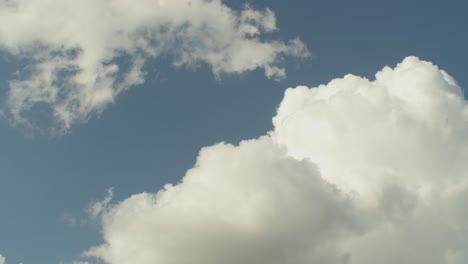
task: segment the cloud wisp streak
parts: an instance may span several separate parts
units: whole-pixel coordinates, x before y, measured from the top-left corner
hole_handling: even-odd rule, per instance
[[[432,64],[409,56],[394,68],[386,67],[377,73],[375,80],[349,75],[318,87],[310,88],[302,86],[288,89],[273,120],[274,130],[261,138],[244,141],[237,146],[223,143],[202,149],[195,165],[177,185],[167,185],[157,193],[140,193],[100,210],[104,243],[88,250],[85,254],[111,264],[149,263],[240,264],[300,264],[313,263],[336,264],[391,264],[395,263],[458,264],[467,263],[468,227],[466,220],[468,213],[468,178],[466,161],[468,157],[468,106],[461,89],[452,77]]]
[[[234,10],[217,0],[210,1],[202,0],[140,0],[134,1],[108,0],[63,1],[59,0],[0,0],[0,49],[26,62],[26,66],[18,71],[18,78],[9,82],[9,90],[5,100],[7,116],[17,124],[32,126],[31,118],[38,109],[45,107],[50,110],[54,130],[67,131],[74,123],[86,121],[94,114],[99,114],[124,91],[145,81],[144,65],[149,59],[168,58],[174,67],[194,68],[206,64],[217,78],[223,73],[236,74],[261,68],[269,78],[280,79],[287,75],[281,64],[285,57],[304,58],[310,56],[306,46],[298,38],[288,41],[266,40],[262,37],[277,30],[275,15],[271,9],[258,10],[247,5],[241,10]]]

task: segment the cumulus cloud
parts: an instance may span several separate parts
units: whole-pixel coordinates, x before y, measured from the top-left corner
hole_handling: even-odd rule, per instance
[[[287,91],[276,116],[273,120],[275,127],[273,134],[278,143],[286,148],[288,155],[299,160],[308,160],[317,164],[325,181],[335,185],[343,192],[353,196],[356,203],[361,207],[368,208],[373,215],[365,235],[348,238],[342,249],[349,253],[349,263],[466,263],[468,259],[466,254],[468,225],[464,221],[468,212],[467,193],[468,167],[466,163],[468,156],[468,107],[462,91],[453,78],[432,64],[409,56],[394,69],[387,67],[377,73],[374,82],[351,74],[316,88],[298,87]]]
[[[142,69],[147,59],[168,58],[175,67],[196,67],[201,64],[208,65],[216,76],[225,73],[241,73],[261,68],[267,77],[277,79],[285,78],[286,73],[281,64],[285,57],[305,58],[309,56],[307,48],[298,38],[285,42],[274,40],[265,40],[262,36],[277,30],[275,15],[271,9],[257,10],[246,4],[242,10],[233,10],[218,0],[139,0],[135,1],[109,0],[64,1],[58,0],[0,0],[0,49],[25,61],[26,67],[20,69],[18,79],[10,81],[6,101],[7,113],[16,123],[31,126],[30,116],[45,106],[49,108],[57,129],[66,130],[75,122],[86,120],[94,113],[98,114],[121,93],[131,87],[144,82],[145,74]]]
[[[141,263],[204,264],[230,263],[327,264],[385,264],[398,263],[459,264],[468,262],[468,223],[467,157],[468,153],[468,106],[461,89],[452,77],[432,64],[409,56],[394,68],[386,67],[377,73],[375,80],[349,75],[318,87],[300,87],[288,89],[273,120],[274,129],[265,136],[242,142],[236,146],[223,143],[202,149],[195,165],[177,185],[168,185],[158,192],[137,194],[117,204],[106,206],[102,214],[104,243],[88,250],[85,254],[113,264]]]
[[[338,185],[347,192],[355,192],[374,200],[388,183],[397,184],[401,183],[423,195],[441,191],[465,181],[466,160],[468,152],[467,136],[468,128],[466,103],[462,91],[453,78],[430,63],[421,61],[414,57],[408,57],[394,69],[387,67],[377,73],[374,82],[354,75],[349,75],[313,89],[302,87],[288,90],[278,110],[278,114],[273,120],[277,142],[287,147],[288,154],[297,159],[308,159],[319,164],[323,175],[328,181]]]
[[[5,259],[1,254],[0,257],[0,264],[5,264]]]
[[[320,263],[340,262],[344,257],[337,253],[333,245],[337,239],[357,231],[357,223],[352,204],[333,186],[322,180],[315,165],[307,162],[301,162],[285,156],[283,151],[267,136],[256,140],[241,142],[239,146],[220,144],[202,150],[194,168],[187,172],[181,184],[175,186],[167,185],[157,194],[146,193],[135,195],[105,213],[103,222],[106,244],[91,249],[86,255],[102,258],[106,263],[195,263],[205,264],[224,263],[230,264],[247,263],[302,263],[314,261]]]

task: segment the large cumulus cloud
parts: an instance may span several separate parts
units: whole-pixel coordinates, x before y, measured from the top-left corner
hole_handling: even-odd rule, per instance
[[[297,159],[308,159],[319,164],[323,175],[328,181],[338,185],[345,190],[363,195],[370,199],[379,194],[388,183],[403,184],[423,195],[447,189],[465,180],[466,159],[468,154],[468,111],[462,90],[446,72],[439,70],[432,64],[421,61],[414,57],[408,57],[394,69],[387,67],[377,73],[374,81],[351,75],[332,81],[328,84],[316,88],[298,87],[287,91],[276,116],[273,120],[275,127],[274,133],[279,144],[286,145],[288,154]]]
[[[231,264],[244,263],[303,263],[311,260],[320,262],[331,259],[339,262],[342,257],[337,255],[334,243],[337,238],[356,232],[358,225],[353,206],[336,188],[321,179],[315,165],[307,162],[303,162],[284,156],[284,152],[268,136],[255,140],[242,142],[239,146],[220,144],[202,150],[194,168],[187,172],[181,184],[175,186],[167,185],[163,190],[156,194],[145,193],[132,196],[104,215],[103,220],[106,244],[88,251],[88,255],[100,257],[109,263],[225,263]]]
[[[84,253],[113,264],[142,263],[200,264],[237,263],[264,264],[268,263],[297,264],[315,263],[344,264],[382,264],[401,263],[450,264],[467,263],[468,231],[467,173],[468,137],[468,106],[461,89],[452,77],[432,64],[409,56],[394,68],[386,67],[377,73],[375,80],[349,75],[318,87],[300,87],[288,89],[273,120],[274,128],[268,135],[234,145],[220,144],[202,149],[195,165],[177,185],[168,185],[159,192],[138,194],[101,210],[104,243]]]
[[[386,67],[377,73],[374,81],[350,75],[315,88],[299,87],[287,91],[276,116],[273,120],[275,129],[272,134],[278,143],[286,148],[289,156],[316,163],[323,179],[354,198],[354,202],[361,208],[366,208],[369,214],[361,216],[368,219],[368,225],[363,235],[348,238],[340,247],[349,254],[349,263],[355,264],[380,263],[466,263],[467,233],[468,224],[464,223],[468,212],[468,202],[466,202],[468,173],[468,106],[461,89],[452,77],[432,64],[409,56],[394,69]]]
[[[20,69],[18,79],[10,81],[8,94],[6,98],[7,114],[16,123],[31,126],[31,117],[39,107],[48,107],[53,117],[55,130],[67,130],[75,122],[86,120],[94,113],[99,113],[121,93],[130,87],[144,82],[145,77],[142,69],[147,59],[163,57],[177,67],[196,67],[201,64],[207,64],[216,76],[225,73],[240,73],[256,69],[263,69],[267,77],[278,79],[285,77],[285,69],[280,65],[285,56],[303,58],[309,55],[305,46],[298,38],[287,42],[263,39],[263,35],[277,30],[275,14],[270,9],[258,10],[247,5],[241,10],[231,9],[219,0],[138,0],[134,1],[116,0],[85,0],[81,1],[43,0],[0,0],[0,49],[22,60],[26,60],[24,68]]]

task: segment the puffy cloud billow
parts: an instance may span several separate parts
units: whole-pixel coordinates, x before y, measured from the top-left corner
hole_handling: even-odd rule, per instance
[[[101,258],[107,263],[184,263],[205,264],[224,263],[228,264],[251,263],[323,263],[327,261],[340,262],[345,257],[337,251],[334,245],[337,240],[358,232],[359,219],[355,214],[354,206],[346,196],[340,194],[336,187],[322,180],[317,168],[313,163],[298,161],[284,155],[284,151],[267,136],[256,140],[242,142],[239,146],[220,144],[202,150],[194,168],[188,171],[181,184],[176,186],[168,185],[157,194],[144,193],[132,196],[104,214],[103,223],[106,244],[90,250],[87,255]]]
[[[285,57],[305,58],[309,56],[308,50],[298,38],[285,42],[274,40],[265,40],[264,35],[277,30],[275,14],[269,9],[257,10],[246,4],[242,10],[235,10],[223,4],[221,0],[84,0],[80,1],[60,0],[0,0],[0,50],[25,61],[25,68],[19,69],[18,78],[9,82],[9,90],[6,96],[6,115],[17,124],[32,126],[31,120],[39,108],[48,107],[52,116],[55,130],[67,131],[74,123],[87,120],[92,114],[98,114],[121,93],[130,87],[143,83],[145,79],[143,67],[148,59],[168,58],[174,67],[196,67],[201,64],[208,65],[216,76],[225,73],[241,73],[261,68],[267,77],[277,79],[284,78],[286,74],[281,64]]]
[[[1,254],[0,257],[0,264],[5,264],[6,262],[5,263],[5,259]]]
[[[275,128],[274,134],[278,143],[287,147],[288,154],[297,159],[308,159],[319,164],[324,178],[348,192],[355,192],[374,200],[388,183],[397,184],[401,183],[422,195],[429,195],[458,184],[465,176],[468,145],[467,105],[461,89],[452,77],[427,62],[423,62],[414,57],[408,57],[394,69],[387,67],[377,73],[375,81],[351,75],[332,81],[328,84],[316,88],[298,87],[287,91],[276,116],[273,120]]]
[[[273,120],[274,129],[265,136],[232,145],[223,143],[202,149],[194,167],[188,171],[179,184],[166,186],[157,193],[141,193],[101,210],[104,243],[86,251],[85,256],[98,258],[109,264],[151,263],[192,264],[310,264],[394,264],[459,264],[468,262],[468,174],[468,106],[461,89],[452,77],[432,64],[409,56],[394,68],[386,67],[377,73],[375,80],[349,75],[314,88],[300,87],[288,89]]]

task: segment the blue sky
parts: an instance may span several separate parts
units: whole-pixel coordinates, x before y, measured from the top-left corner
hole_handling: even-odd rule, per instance
[[[69,262],[80,257],[80,253],[103,242],[100,220],[91,220],[86,210],[90,204],[104,198],[107,188],[114,187],[114,201],[121,201],[134,194],[144,192],[157,192],[165,183],[178,183],[187,170],[192,168],[200,149],[222,141],[235,144],[242,140],[257,138],[273,129],[272,121],[286,89],[300,85],[314,87],[350,73],[374,80],[374,74],[386,65],[393,67],[407,56],[413,55],[436,64],[455,78],[461,87],[467,87],[466,65],[468,38],[465,28],[468,22],[465,12],[467,4],[462,1],[441,2],[437,1],[278,1],[250,1],[253,8],[263,10],[266,6],[275,12],[279,30],[264,37],[285,41],[299,37],[313,55],[307,59],[287,58],[283,64],[288,76],[279,82],[265,77],[261,69],[235,74],[221,74],[220,80],[213,76],[212,69],[203,62],[195,69],[186,67],[174,68],[166,58],[150,58],[145,63],[146,81],[120,94],[98,115],[93,114],[88,121],[78,122],[61,135],[42,133],[14,124],[8,117],[0,119],[0,254],[6,257],[8,263],[41,264]],[[18,67],[17,57],[4,49],[0,57],[0,86],[4,99],[8,84]],[[241,9],[245,1],[223,1],[226,5],[236,10]],[[33,123],[48,119],[47,112],[33,114]],[[73,218],[77,223],[71,224],[68,218]],[[0,27],[10,26],[4,23]]]

